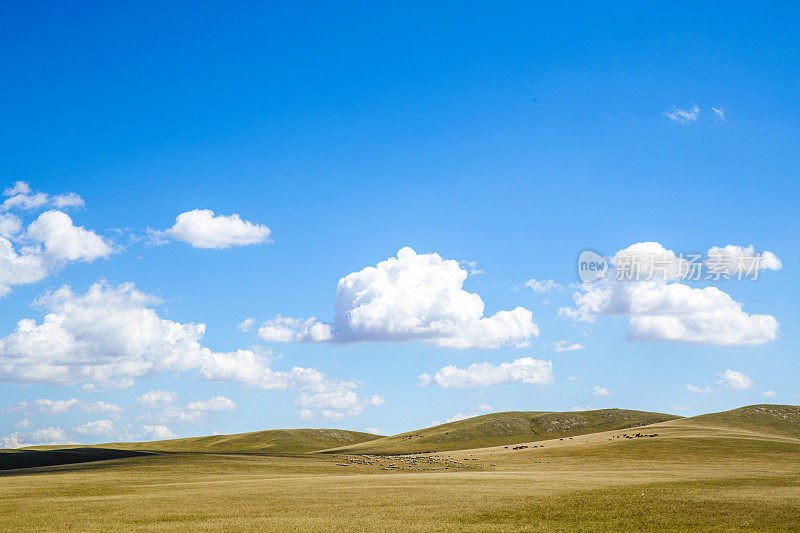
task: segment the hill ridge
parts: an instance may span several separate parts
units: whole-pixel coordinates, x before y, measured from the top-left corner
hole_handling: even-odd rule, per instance
[[[114,442],[89,445],[85,447],[158,452],[250,453],[287,454],[308,453],[332,447],[360,443],[382,437],[374,434],[340,429],[328,429],[301,428],[297,429],[275,429],[241,433],[192,437],[138,442]],[[50,446],[48,447],[35,447],[31,449],[63,449],[71,446]]]
[[[795,436],[800,436],[800,406],[788,404],[754,404],[729,410],[683,418],[677,423],[696,426],[705,425],[774,433]]]
[[[436,452],[529,442],[554,438],[567,437],[610,430],[637,427],[682,418],[676,415],[612,408],[586,411],[510,411],[486,414],[422,429],[416,430],[352,445],[322,450],[316,453],[393,454]]]

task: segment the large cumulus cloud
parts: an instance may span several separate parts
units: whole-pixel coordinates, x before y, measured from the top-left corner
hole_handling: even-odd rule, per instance
[[[408,246],[399,250],[396,256],[347,275],[339,280],[335,300],[335,319],[333,323],[324,323],[313,317],[303,320],[278,316],[263,323],[258,332],[263,340],[277,342],[297,341],[314,342],[400,342],[418,340],[452,348],[495,348],[505,345],[524,345],[532,337],[538,336],[539,330],[531,311],[522,307],[500,311],[490,316],[484,316],[484,302],[478,294],[463,290],[463,284],[469,274],[456,261],[443,259],[438,253],[418,254]]]
[[[763,314],[751,314],[744,311],[742,304],[715,286],[695,287],[675,281],[683,278],[689,267],[686,260],[657,243],[638,243],[616,253],[610,262],[616,270],[630,265],[630,258],[651,255],[658,266],[653,275],[628,278],[614,275],[614,271],[599,281],[585,286],[573,295],[575,306],[562,308],[560,314],[578,321],[592,322],[602,315],[623,316],[629,319],[628,339],[643,341],[670,341],[720,345],[762,344],[776,338],[779,324],[774,316]],[[732,262],[730,256],[737,251],[754,256],[752,248],[714,247],[709,252],[722,251],[727,262]],[[765,263],[760,269],[779,269],[781,264],[773,254],[764,252]]]

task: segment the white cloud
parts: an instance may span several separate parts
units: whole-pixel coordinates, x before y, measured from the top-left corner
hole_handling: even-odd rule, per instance
[[[254,318],[247,318],[237,325],[238,329],[244,332],[246,332],[250,331],[253,326],[254,326],[256,322]]]
[[[94,436],[107,436],[114,433],[114,426],[111,420],[97,420],[88,422],[74,428],[73,431],[81,435]]]
[[[655,242],[638,242],[618,251],[611,259],[611,265],[621,271],[631,275],[631,279],[655,279],[665,281],[678,280],[688,272],[689,266],[689,260],[679,256],[659,243]],[[623,279],[629,279],[626,275],[622,275]]]
[[[652,341],[677,341],[704,344],[729,345],[762,344],[775,339],[777,335],[778,321],[770,315],[749,314],[742,311],[741,304],[733,300],[729,295],[714,287],[698,289],[679,284],[663,285],[656,284],[649,286],[641,286],[630,292],[632,305],[643,304],[641,310],[630,316],[629,337],[635,340]]]
[[[467,414],[460,412],[455,413],[455,414],[445,419],[445,423],[449,423],[467,419],[476,417],[487,413],[493,410],[493,408],[486,404],[479,404],[477,411],[472,413]],[[429,423],[426,427],[431,427],[442,424],[442,422],[438,420],[434,420]]]
[[[288,317],[283,317],[278,314],[274,318],[264,322],[258,329],[258,336],[267,342],[290,342],[295,338],[296,334],[295,327],[301,320]]]
[[[590,405],[586,405],[584,406],[573,406],[571,410],[574,411],[589,411],[595,410],[599,409],[595,406]]]
[[[719,107],[713,107],[712,105],[711,110],[716,114],[719,119],[724,120],[725,120],[725,111],[723,108]]]
[[[699,116],[700,110],[698,106],[695,105],[688,109],[683,109],[673,106],[672,110],[665,112],[664,115],[672,121],[680,123],[688,123],[695,122]]]
[[[88,262],[107,257],[115,251],[107,241],[92,231],[73,224],[72,220],[67,214],[60,211],[45,211],[22,232],[22,221],[16,215],[0,213],[0,297],[5,296],[14,285],[35,283],[58,271],[69,263],[77,261]],[[16,249],[12,240],[18,244]]]
[[[462,261],[462,263],[468,270],[470,276],[485,274],[485,271],[477,268],[477,262],[473,261]]]
[[[315,418],[315,412],[309,409],[305,408],[298,410],[298,416],[303,420],[311,420]]]
[[[44,212],[28,226],[26,234],[27,238],[33,241],[42,243],[44,247],[44,254],[58,261],[79,261],[90,262],[100,258],[106,258],[114,251],[102,238],[92,231],[73,225],[72,219],[65,213],[53,210]]]
[[[579,343],[571,343],[565,340],[560,340],[553,343],[556,352],[575,351],[582,350],[586,347]]]
[[[484,303],[477,294],[466,292],[462,287],[468,273],[461,269],[456,261],[443,259],[437,254],[418,254],[410,248],[403,248],[392,258],[348,275],[339,281],[336,298],[336,334],[346,340],[428,340],[442,346],[457,348],[492,348],[507,344],[519,344],[538,334],[538,328],[532,319],[532,312],[520,307],[510,311],[501,311],[490,317],[483,317]]]
[[[726,369],[723,373],[719,374],[720,379],[714,384],[714,387],[706,386],[701,387],[690,384],[685,385],[686,389],[691,392],[706,394],[714,393],[721,387],[725,387],[736,390],[745,390],[755,386],[750,377],[742,373],[728,369]]]
[[[61,209],[72,207],[84,207],[84,202],[82,198],[75,193],[69,192],[51,197],[51,202],[54,207]]]
[[[726,293],[715,287],[694,288],[685,284],[668,281],[676,278],[682,267],[682,259],[676,258],[665,262],[664,270],[650,280],[625,280],[609,275],[573,294],[576,308],[561,308],[558,314],[579,321],[592,322],[602,315],[627,316],[629,320],[628,339],[643,341],[671,341],[723,345],[761,344],[777,338],[778,321],[770,315],[749,314],[742,311],[742,304],[734,300]],[[619,252],[611,262],[619,269],[623,258],[634,249],[648,249],[655,254],[664,249],[657,243],[640,243]],[[676,255],[672,252],[667,251],[667,259]]]
[[[723,247],[714,246],[708,250],[705,263],[712,272],[724,272],[738,278],[745,277],[757,277],[759,272],[765,270],[781,270],[782,262],[773,252],[767,251],[756,253],[752,244],[747,247],[732,245],[727,245]]]
[[[18,194],[31,194],[31,189],[28,183],[23,181],[17,181],[13,186],[5,188],[3,192],[3,196],[14,196]]]
[[[156,409],[165,407],[175,402],[177,398],[177,392],[173,391],[155,390],[151,390],[137,397],[135,401],[138,406],[147,409]]]
[[[213,210],[203,209],[197,209],[179,214],[174,225],[163,232],[163,235],[169,236],[177,240],[185,242],[196,248],[207,249],[221,249],[238,246],[261,244],[270,242],[271,229],[266,226],[242,220],[238,214],[215,216]]]
[[[263,324],[259,331],[261,338],[268,341],[347,342],[380,341],[400,342],[418,340],[452,348],[494,348],[510,344],[520,346],[526,345],[530,337],[538,336],[539,330],[530,311],[521,307],[508,311],[500,311],[490,317],[483,316],[484,304],[479,295],[463,290],[463,283],[469,274],[454,260],[444,260],[437,253],[419,254],[407,247],[398,251],[397,256],[350,274],[339,280],[335,302],[335,324],[320,323],[315,317],[305,320],[277,316]]]
[[[32,427],[33,423],[31,419],[27,418],[23,418],[25,419],[20,420],[14,424],[14,428],[17,429],[24,429]]]
[[[129,388],[134,385],[134,380],[130,378],[116,378],[118,379],[94,383],[96,382],[84,382],[78,389],[79,392],[84,393],[112,390],[119,390]]]
[[[148,227],[146,230],[146,237],[143,237],[143,239],[148,246],[162,246],[170,243],[170,241],[165,231],[155,229]]]
[[[206,324],[180,323],[160,317],[154,308],[158,300],[138,290],[130,283],[115,287],[104,283],[96,283],[85,294],[76,294],[68,286],[39,298],[38,304],[48,312],[40,324],[32,319],[20,320],[12,333],[0,339],[0,382],[40,383],[64,385],[83,384],[95,389],[110,388],[122,384],[131,385],[136,378],[167,372],[193,371],[206,380],[235,382],[264,389],[287,389],[310,395],[331,392],[353,391],[359,384],[330,379],[317,369],[296,367],[286,371],[276,371],[271,368],[268,354],[252,350],[239,350],[228,352],[215,352],[201,344]]]
[[[289,342],[295,339],[297,329],[302,322],[299,318],[284,317],[277,313],[274,318],[266,321],[258,328],[258,336],[268,342]]]
[[[47,277],[52,271],[57,270],[53,263],[34,249],[26,248],[20,251],[15,250],[11,241],[4,237],[0,237],[0,297],[7,295],[12,286],[34,283]]]
[[[690,384],[686,384],[685,387],[688,391],[698,393],[709,394],[707,393],[712,393],[715,391],[709,386],[700,387]]]
[[[375,427],[367,427],[363,429],[365,432],[378,435],[382,435],[383,433],[381,430]]]
[[[763,394],[760,395],[766,398],[773,399],[776,397],[776,392],[771,390],[761,393]]]
[[[20,218],[13,214],[9,213],[0,213],[0,237],[9,238],[20,233],[22,229],[22,222]]]
[[[593,395],[598,396],[607,396],[611,395],[611,391],[609,389],[599,386],[595,386],[593,389]]]
[[[75,398],[71,398],[66,400],[61,400],[39,399],[21,402],[14,406],[9,408],[10,410],[28,412],[36,412],[46,414],[62,414],[68,412],[76,412],[91,413],[104,412],[117,414],[124,410],[120,406],[102,401],[90,402],[81,401]]]
[[[167,424],[188,425],[195,424],[206,418],[208,412],[197,410],[191,410],[184,407],[168,406],[157,411],[145,414],[137,418],[138,421],[144,421],[161,424]]]
[[[524,284],[535,292],[539,294],[550,293],[554,291],[559,291],[563,289],[563,285],[551,279],[546,279],[540,280],[534,279],[530,279]]]
[[[730,387],[737,390],[745,390],[752,387],[754,384],[750,377],[745,374],[728,369],[727,369],[722,373],[720,375],[722,381]]]
[[[326,388],[326,390],[302,392],[295,403],[299,406],[304,408],[301,412],[306,411],[310,408],[316,408],[323,417],[333,420],[338,420],[346,416],[358,416],[367,405],[378,406],[385,404],[385,400],[380,395],[373,395],[368,398],[359,398],[351,388],[356,384],[341,382],[338,387]],[[310,419],[315,416],[313,410]]]
[[[60,209],[70,207],[84,207],[84,202],[79,195],[70,192],[54,196],[40,192],[34,192],[26,182],[18,181],[15,185],[4,190],[3,194],[6,198],[0,206],[0,211],[7,211],[12,209],[25,210],[29,210],[41,208],[50,205]]]
[[[464,369],[451,365],[442,368],[433,375],[423,374],[419,376],[419,384],[425,386],[434,384],[444,388],[476,386],[480,387],[518,382],[523,383],[545,385],[553,382],[552,363],[548,361],[539,360],[527,357],[517,359],[512,362],[504,362],[497,365],[489,362],[475,363]]]
[[[142,425],[140,428],[139,438],[146,441],[172,439],[176,438],[176,436],[166,425]]]
[[[72,384],[82,382],[108,383],[121,378],[140,377],[159,370],[168,370],[192,367],[191,360],[203,355],[198,341],[204,332],[204,325],[182,324],[162,319],[149,306],[156,303],[155,299],[135,289],[131,283],[112,288],[104,283],[97,283],[82,295],[76,294],[68,287],[43,295],[36,303],[48,312],[38,325],[32,318],[19,321],[14,332],[0,340],[0,377],[3,381]]]
[[[187,408],[191,410],[202,411],[237,410],[237,404],[229,398],[224,396],[215,396],[207,400],[191,402],[187,404]]]
[[[267,342],[289,342],[293,341],[304,342],[323,342],[331,340],[332,336],[330,324],[320,322],[314,317],[304,320],[288,317],[284,317],[277,313],[275,317],[262,323],[258,329],[257,334],[261,339]]]
[[[16,448],[32,446],[47,445],[76,444],[70,439],[69,439],[65,431],[59,427],[49,427],[26,433],[15,432],[5,437],[0,438],[0,448]]]

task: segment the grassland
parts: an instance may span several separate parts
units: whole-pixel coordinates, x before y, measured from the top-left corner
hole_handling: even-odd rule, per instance
[[[209,531],[213,530],[436,531],[664,530],[681,531],[734,530],[800,530],[800,426],[781,422],[800,413],[798,406],[753,406],[773,413],[750,410],[744,419],[738,413],[664,421],[649,426],[530,441],[526,448],[506,444],[415,456],[416,468],[384,470],[387,461],[412,461],[410,457],[389,458],[339,453],[308,453],[291,456],[179,453],[160,454],[7,474],[0,477],[0,530],[166,530]],[[427,457],[462,465],[454,469],[424,461]]]
[[[71,447],[66,449],[46,450],[31,450],[27,449],[13,450],[0,450],[0,471],[21,468],[29,468],[109,460],[130,457],[136,457],[149,454],[148,452],[102,448],[98,447],[85,447],[77,448]]]
[[[800,433],[800,409],[795,406],[762,404],[744,407],[724,412],[707,414],[685,419],[684,424],[688,425],[724,428],[730,428],[798,437]]]
[[[84,448],[94,448],[142,451],[200,453],[255,453],[277,455],[306,453],[378,439],[380,435],[336,429],[277,429],[226,435],[219,435],[141,442],[113,442],[88,445]],[[26,448],[32,450],[66,450],[74,446],[57,445],[59,446],[34,446]]]
[[[374,434],[334,429],[279,429],[238,434],[209,436],[146,442],[104,443],[98,447],[131,450],[179,452],[227,453],[263,453],[272,455],[306,453],[334,447],[360,443],[381,437]]]
[[[371,454],[394,454],[421,453],[433,451],[446,451],[530,442],[555,438],[575,436],[609,430],[635,427],[680,418],[673,415],[620,409],[605,409],[579,412],[513,412],[493,413],[388,437],[381,438],[331,450],[338,453]]]

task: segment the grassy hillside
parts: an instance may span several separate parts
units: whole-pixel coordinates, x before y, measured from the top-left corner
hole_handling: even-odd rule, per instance
[[[24,468],[40,467],[99,461],[149,455],[148,452],[87,447],[73,448],[50,450],[0,450],[0,471]]]
[[[418,532],[445,531],[800,531],[800,438],[717,425],[713,420],[695,424],[696,420],[674,420],[641,430],[637,428],[594,433],[571,439],[556,437],[539,446],[513,450],[514,446],[436,454],[440,458],[451,458],[462,466],[447,469],[438,462],[412,462],[406,458],[371,458],[312,453],[286,456],[189,453],[161,454],[51,468],[44,471],[10,471],[2,474],[0,485],[0,531],[342,531]],[[548,413],[501,413],[501,417],[540,416]],[[751,416],[771,420],[775,414],[756,409]],[[395,463],[399,468],[384,468],[387,463]],[[604,411],[578,415],[600,416]],[[634,437],[638,432],[656,437]]]
[[[365,442],[381,437],[373,434],[334,429],[283,429],[237,434],[196,437],[147,442],[130,442],[99,444],[98,447],[129,450],[176,452],[256,453],[280,454],[305,453],[338,446],[342,446]]]
[[[592,411],[574,412],[508,412],[488,414],[424,429],[369,441],[325,452],[343,452],[355,454],[398,454],[457,450],[519,443],[580,435],[616,429],[627,428],[675,419],[679,417],[666,414],[617,409],[605,409]]]
[[[760,404],[743,407],[728,411],[713,413],[682,419],[679,424],[695,426],[725,427],[735,429],[741,429],[755,432],[800,437],[800,406]]]

